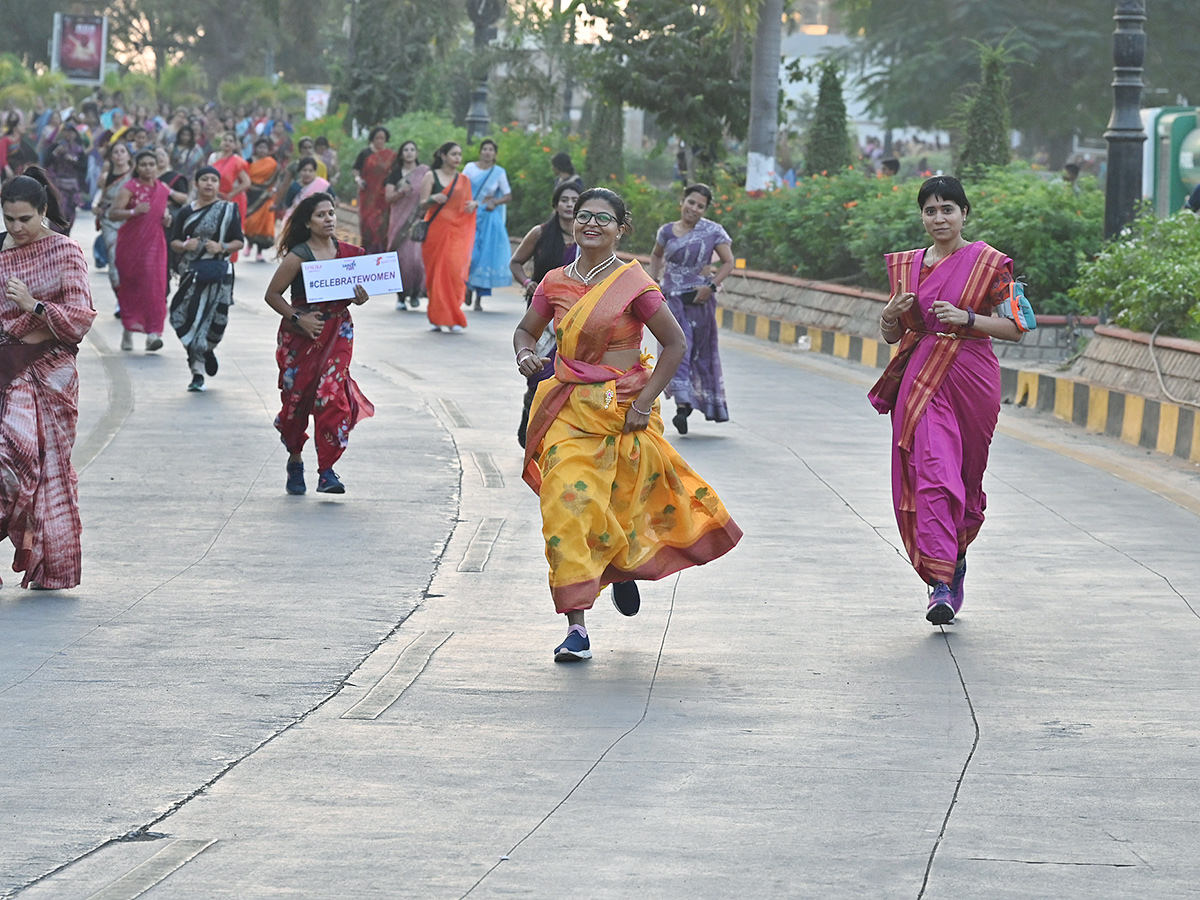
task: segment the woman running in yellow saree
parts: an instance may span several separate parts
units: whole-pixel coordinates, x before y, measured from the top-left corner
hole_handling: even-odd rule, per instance
[[[541,382],[531,408],[523,479],[539,494],[551,591],[557,611],[568,616],[568,636],[555,650],[555,661],[573,661],[592,657],[583,617],[605,585],[613,584],[613,603],[623,615],[634,616],[641,605],[635,580],[654,580],[719,557],[736,545],[742,534],[711,487],[690,468],[664,438],[657,398],[671,378],[687,345],[657,286],[636,261],[622,266],[614,255],[618,239],[629,228],[627,208],[617,193],[595,188],[582,193],[575,208],[574,235],[581,254],[572,265],[547,274],[513,337],[517,367],[528,378],[549,362],[536,353],[537,338],[553,319],[558,344],[554,376]],[[652,370],[641,350],[642,327],[647,326],[664,349]]]

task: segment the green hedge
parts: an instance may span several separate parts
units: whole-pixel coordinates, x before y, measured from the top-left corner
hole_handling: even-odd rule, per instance
[[[735,255],[747,260],[748,267],[819,280],[833,280],[886,291],[885,253],[929,244],[915,203],[920,180],[876,179],[851,166],[839,173],[802,179],[795,188],[748,196],[729,175],[720,174],[713,186],[714,202],[708,216],[722,224],[732,235]],[[1047,181],[1028,167],[988,170],[964,186],[973,205],[964,234],[969,240],[982,239],[1013,257],[1017,275],[1025,280],[1035,309],[1044,314],[1093,313],[1105,304],[1091,292],[1070,293],[1085,262],[1102,249],[1103,195],[1093,179],[1083,179],[1077,191],[1064,183]],[[565,149],[583,170],[586,150],[578,138],[560,133],[532,134],[513,125],[494,128],[499,163],[506,168],[514,193],[508,216],[509,234],[518,237],[550,216],[553,179],[549,161],[554,153]],[[650,253],[658,227],[679,217],[679,187],[661,188],[641,176],[631,176],[605,184],[624,196],[633,217],[634,233],[621,243],[625,250]],[[449,139],[463,143],[467,162],[478,157],[478,145],[466,146],[464,129],[430,113],[413,113],[385,123],[395,148],[406,139],[416,140],[423,161],[429,162],[435,147]],[[339,152],[343,171],[336,188],[345,199],[355,196],[349,167],[366,142],[345,135],[340,113],[301,126],[300,134],[326,135]]]
[[[1120,239],[1109,244],[1095,261],[1084,267],[1077,284],[1070,290],[1071,298],[1079,307],[1110,310],[1119,325],[1148,333],[1161,324],[1161,333],[1200,339],[1200,221],[1190,212],[1181,212],[1170,218],[1160,219],[1148,215],[1135,222]]]

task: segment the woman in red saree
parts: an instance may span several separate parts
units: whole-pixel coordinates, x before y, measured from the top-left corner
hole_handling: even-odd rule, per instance
[[[234,202],[238,207],[240,221],[245,222],[247,218],[248,204],[246,191],[252,185],[248,164],[238,151],[240,143],[235,133],[231,131],[225,131],[221,138],[220,150],[215,153],[209,163],[220,175],[219,199]],[[239,255],[234,252],[230,261],[236,263]]]
[[[386,146],[391,137],[389,131],[380,125],[370,130],[368,147],[359,153],[353,166],[355,180],[359,190],[359,209],[360,233],[366,252],[372,254],[385,252],[387,248],[388,211],[389,205],[385,195],[385,181],[397,154]]]
[[[61,225],[64,221],[56,194],[39,168],[30,166],[25,175],[6,182],[0,196],[6,230],[0,239],[0,430],[0,535],[9,537],[16,551],[12,570],[23,573],[23,587],[61,590],[79,585],[81,576],[80,522],[76,475],[71,460],[78,416],[77,348],[95,317],[90,294],[88,268],[80,245],[46,227],[45,220]]]
[[[477,205],[473,198],[470,180],[457,171],[462,159],[462,149],[456,142],[446,142],[434,153],[432,168],[421,181],[421,202],[429,228],[422,248],[428,301],[427,313],[433,332],[448,327],[451,332],[460,332],[467,326],[467,319],[462,309],[475,236],[475,211]]]
[[[892,467],[893,502],[902,539],[915,570],[931,588],[926,617],[935,626],[950,623],[963,604],[967,549],[983,524],[986,501],[982,481],[1000,406],[1000,371],[991,343],[992,338],[1019,342],[1023,330],[1013,318],[1007,302],[1013,286],[1012,260],[983,242],[968,243],[961,235],[970,207],[960,182],[949,176],[926,179],[917,196],[923,222],[935,245],[886,256],[892,295],[881,316],[881,333],[888,343],[900,342],[900,349],[868,396],[879,413],[891,413],[893,434]]]
[[[575,210],[574,236],[581,253],[568,267],[551,271],[542,281],[513,337],[520,374],[531,377],[550,361],[536,354],[537,339],[551,320],[559,338],[553,375],[539,385],[530,413],[523,479],[539,494],[551,592],[557,611],[568,616],[568,637],[554,650],[556,662],[591,658],[584,617],[605,585],[613,584],[613,603],[622,615],[634,616],[641,606],[636,580],[657,580],[690,566],[704,564],[733,549],[742,533],[712,489],[678,455],[664,437],[658,400],[687,349],[684,335],[657,286],[636,262],[620,265],[615,254],[617,240],[628,228],[628,212],[619,195],[603,188],[582,193]],[[641,350],[643,326],[647,326],[664,349],[652,370]]]
[[[123,329],[121,350],[132,350],[132,333],[144,333],[146,352],[158,351],[163,345],[161,337],[166,316],[167,268],[167,245],[164,227],[172,223],[167,208],[171,190],[157,178],[157,163],[153,150],[142,150],[135,156],[135,177],[124,183],[108,216],[123,223],[114,261],[121,276],[117,292]]]
[[[364,249],[335,239],[336,213],[331,195],[318,192],[300,202],[279,239],[278,254],[284,258],[272,279],[265,296],[266,303],[283,318],[278,333],[276,359],[278,365],[282,407],[274,422],[288,451],[286,491],[292,494],[306,493],[302,456],[309,420],[313,420],[319,477],[317,492],[343,494],[346,488],[332,468],[347,448],[349,434],[358,421],[373,415],[375,409],[350,376],[354,329],[348,306],[362,304],[369,298],[362,285],[355,285],[352,298],[308,304],[301,263],[362,256]],[[282,294],[290,286],[290,303]]]

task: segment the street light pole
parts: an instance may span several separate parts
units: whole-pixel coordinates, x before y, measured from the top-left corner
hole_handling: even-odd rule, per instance
[[[1140,115],[1143,84],[1142,77],[1146,40],[1143,26],[1146,19],[1146,0],[1117,0],[1114,16],[1116,27],[1113,38],[1114,106],[1108,129],[1104,136],[1108,144],[1105,219],[1105,238],[1112,239],[1133,219],[1142,192],[1143,146],[1146,139]]]
[[[474,45],[476,52],[480,54],[496,34],[495,24],[499,19],[503,11],[503,0],[466,0],[467,13],[474,25]],[[466,117],[467,139],[469,143],[473,143],[487,135],[490,123],[487,107],[488,91],[487,85],[488,77],[487,67],[483,67],[479,79],[472,90],[470,107]]]

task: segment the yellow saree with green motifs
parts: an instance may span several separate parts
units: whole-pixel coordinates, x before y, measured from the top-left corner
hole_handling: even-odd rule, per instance
[[[540,384],[531,409],[524,479],[539,494],[551,591],[558,612],[591,608],[602,587],[613,582],[659,579],[690,566],[705,564],[731,550],[743,535],[712,488],[690,468],[665,439],[657,400],[647,430],[624,435],[625,413],[650,376],[647,356],[624,373],[601,363],[616,320],[639,295],[658,288],[636,262],[624,265],[589,291],[563,316],[557,329],[558,349],[554,376]],[[552,277],[548,276],[542,287],[553,290]]]

